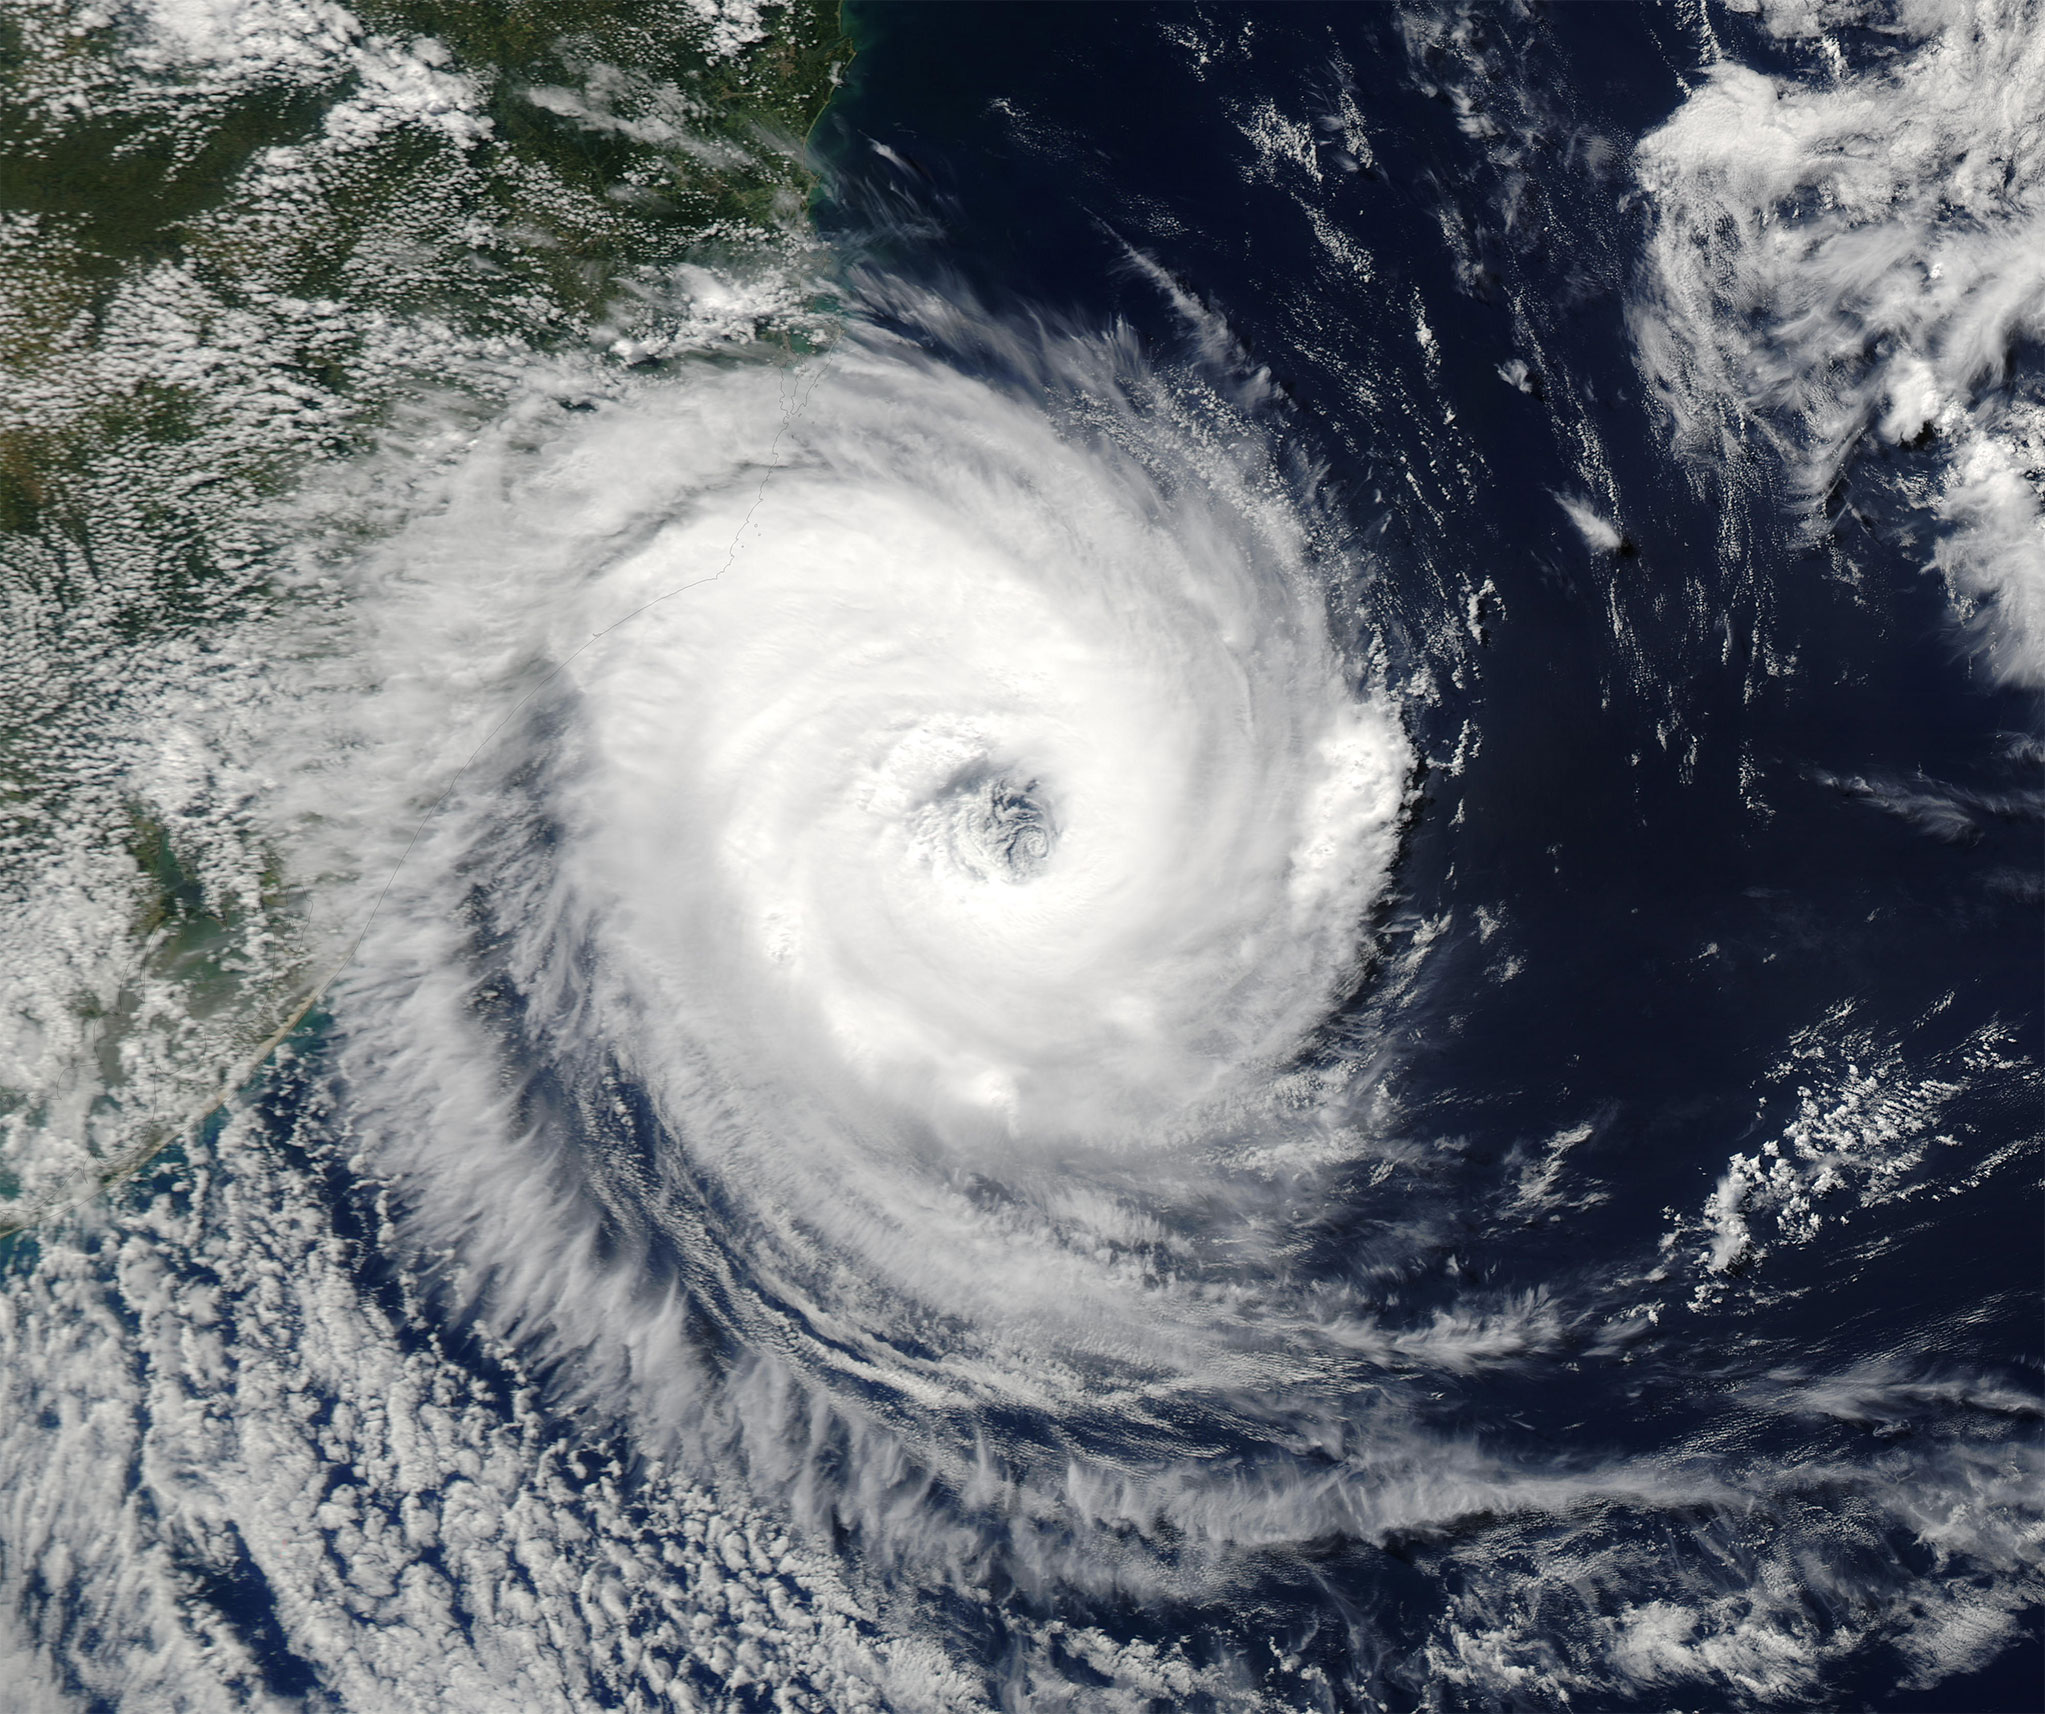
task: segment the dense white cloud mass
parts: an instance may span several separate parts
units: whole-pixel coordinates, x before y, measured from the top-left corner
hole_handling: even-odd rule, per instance
[[[832,1115],[868,1099],[947,1145],[1006,1152],[1063,1139],[1093,1143],[1132,1136],[1221,1089],[1233,1069],[1282,1060],[1332,1001],[1388,857],[1406,753],[1394,721],[1353,695],[1327,644],[1290,520],[1214,475],[1188,469],[1168,497],[1130,457],[1064,443],[1028,409],[936,372],[848,357],[809,394],[793,426],[731,393],[766,390],[757,374],[600,430],[574,457],[631,491],[681,482],[702,498],[601,577],[589,597],[598,612],[654,605],[581,656],[573,674],[591,726],[587,765],[570,787],[571,866],[662,1022],[642,1049],[648,1068],[715,1037],[719,1056],[787,1066]],[[734,422],[796,443],[764,489],[747,475],[773,448],[732,443]]]
[[[343,779],[316,767],[307,808],[374,900],[411,824],[375,782],[438,781],[485,729],[497,728],[404,862],[336,999],[356,1119],[491,1318],[577,1353],[588,1392],[659,1435],[701,1432],[705,1359],[675,1291],[716,1303],[742,1348],[921,1412],[985,1405],[1147,1411],[1181,1390],[1294,1374],[1307,1306],[1243,1302],[1202,1276],[1231,1206],[1272,1191],[1227,1162],[1251,1149],[1326,1155],[1332,1119],[1288,1068],[1359,976],[1404,801],[1410,753],[1394,711],[1332,647],[1306,509],[1227,408],[1149,377],[1128,350],[1060,341],[1005,353],[1027,382],[998,388],[876,337],[794,369],[746,366],[522,421],[462,453],[417,520],[356,573],[376,686],[322,705],[363,734]]]
[[[1568,141],[1590,176],[1536,221],[1542,154],[1569,105],[1517,51],[1519,15],[1430,6],[1381,26],[1510,211],[1486,236],[1345,59],[1318,86],[1251,58],[1280,13],[1174,15],[1162,36],[1220,91],[1238,177],[1312,245],[1245,328],[1133,241],[1124,283],[1163,296],[1182,338],[1060,332],[848,264],[827,312],[806,263],[749,276],[707,256],[644,288],[643,316],[569,341],[419,345],[448,394],[392,383],[384,439],[275,500],[263,604],[157,656],[101,772],[163,823],[161,868],[226,924],[209,953],[289,1009],[325,978],[314,1022],[219,1114],[109,1199],[50,1212],[201,1107],[234,1057],[169,977],[136,987],[110,961],[145,895],[112,864],[54,866],[0,946],[24,949],[0,1041],[32,1213],[0,1299],[0,1695],[33,1710],[629,1710],[1097,1714],[1412,1707],[1813,1706],[1987,1666],[2024,1633],[2044,1548],[2036,1400],[1971,1317],[1895,1308],[2035,1165],[2037,1071],[2009,1023],[1839,1000],[1773,1023],[1744,1006],[1820,960],[1804,881],[1791,930],[1681,920],[1729,891],[1716,815],[1761,873],[1762,787],[1715,764],[1719,578],[1669,556],[1666,460],[1631,408],[1615,238],[1559,291],[1513,252],[1597,246],[1625,150],[1601,129]],[[1687,447],[1752,477],[1749,435],[1773,436],[1814,498],[1887,454],[2004,673],[2036,673],[2027,361],[2038,47],[2013,13],[1906,10],[1888,59],[1812,82],[1719,66],[1636,157],[1656,224],[1634,327]],[[491,154],[487,89],[423,38],[397,47],[328,7],[151,0],[135,42],[230,89],[309,65],[348,94],[318,151],[417,133],[448,163]],[[1907,778],[1882,754],[1802,780],[1942,855],[2037,806],[2027,789]],[[518,97],[590,137],[684,137],[687,103],[602,78]],[[1847,10],[1821,0],[1765,14],[1779,41],[1819,55]],[[1416,285],[1396,222],[1438,194],[1441,279]],[[1754,644],[1795,709],[1833,705],[1758,616]],[[726,45],[773,22],[744,0],[688,8]],[[1610,285],[1594,362],[1579,348],[1592,276]],[[1490,527],[1523,500],[1533,536]]]
[[[1668,122],[1641,142],[1636,164],[1654,214],[1646,291],[1633,316],[1643,367],[1673,414],[1680,444],[1737,472],[1752,434],[1783,450],[1806,497],[1820,502],[1844,479],[1878,481],[1885,449],[1930,443],[1921,469],[1898,465],[1894,480],[1936,523],[1931,554],[2000,677],[2045,684],[2045,521],[2038,496],[2045,428],[2036,357],[2045,315],[2045,32],[2028,0],[1909,0],[1894,7],[1768,7],[1763,18],[1778,34],[1795,39],[1848,23],[1879,28],[1893,46],[1854,69],[1831,40],[1832,74],[1791,79],[1720,61]]]
[[[3,1327],[18,1423],[65,1398],[78,1420],[10,1453],[72,1477],[18,1507],[7,1536],[20,1654],[50,1709],[105,1692],[189,1708],[289,1704],[299,1672],[359,1706],[589,1705],[606,1697],[781,1695],[790,1707],[978,1707],[906,1610],[887,1623],[766,1519],[858,1529],[883,1563],[984,1557],[1196,1591],[1208,1574],[1112,1545],[1146,1505],[1111,1461],[983,1437],[990,1404],[1071,1432],[1164,1433],[1186,1395],[1322,1374],[1373,1335],[1351,1315],[1242,1277],[1289,1176],[1343,1151],[1346,1072],[1312,1038],[1358,982],[1405,806],[1411,753],[1379,664],[1345,657],[1332,641],[1312,505],[1247,419],[1191,381],[1167,385],[1121,342],[1018,338],[993,385],[881,336],[850,334],[825,356],[634,380],[553,371],[495,427],[427,426],[311,508],[341,533],[267,637],[266,829],[309,879],[333,957],[334,1080],[297,1115],[288,1162],[265,1159],[264,1121],[242,1115],[134,1237],[62,1230]],[[1168,1651],[1056,1626],[1031,1649],[1078,1652],[1141,1696],[1203,1689],[1253,1707],[1254,1694]],[[1225,1555],[1324,1506],[1312,1492],[1229,1501],[1186,1471],[1164,1489]],[[322,1230],[325,1171],[390,1187],[359,1253]],[[589,1414],[563,1419],[469,1378],[480,1351]],[[577,1420],[692,1474],[600,1464],[578,1447]],[[481,1340],[467,1359],[412,1346],[428,1303]],[[125,1555],[122,1579],[73,1581],[69,1554]],[[387,1257],[401,1305],[352,1272],[351,1258]]]

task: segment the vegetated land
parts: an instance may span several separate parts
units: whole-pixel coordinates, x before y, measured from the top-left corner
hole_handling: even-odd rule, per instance
[[[660,0],[370,0],[366,4],[109,11],[74,0],[0,19],[0,918],[10,980],[0,999],[0,1201],[18,1193],[59,1131],[102,1162],[265,1034],[307,973],[277,865],[244,812],[253,784],[217,755],[176,757],[179,708],[232,705],[248,676],[226,639],[274,599],[284,498],[317,466],[368,447],[410,398],[484,410],[550,350],[610,350],[622,364],[773,334],[797,340],[814,304],[802,258],[812,180],[801,149],[848,55],[833,0],[712,9]],[[691,264],[761,285],[706,317],[676,285]]]

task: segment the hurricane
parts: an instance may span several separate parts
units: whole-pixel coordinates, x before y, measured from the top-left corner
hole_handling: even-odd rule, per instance
[[[0,1702],[39,1714],[553,1714],[1483,1714],[1510,1709],[2011,1711],[2035,1706],[2045,1521],[2038,1352],[2040,571],[2036,9],[1999,3],[1087,8],[585,0],[526,11],[150,1],[0,19],[0,123],[22,170],[0,188],[0,595]]]
[[[1318,1034],[1366,977],[1367,942],[1406,801],[1412,753],[1362,634],[1337,650],[1310,515],[1246,420],[1169,385],[1111,342],[1024,349],[1025,395],[870,333],[807,361],[651,388],[465,455],[425,518],[379,550],[377,719],[404,696],[403,741],[448,729],[441,659],[492,660],[499,682],[463,689],[497,724],[389,882],[368,862],[377,916],[335,997],[353,1103],[496,1315],[544,1329],[677,1433],[718,1392],[802,1382],[871,1414],[959,1425],[989,1406],[1101,1424],[1296,1367],[1327,1310],[1219,1304],[1214,1211],[1243,1228],[1275,1161],[1334,1157],[1355,1068]],[[690,1332],[694,1314],[748,1359],[736,1378]]]

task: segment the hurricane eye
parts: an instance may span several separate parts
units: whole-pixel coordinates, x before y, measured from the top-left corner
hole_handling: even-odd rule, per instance
[[[927,833],[936,835],[931,842],[957,868],[985,880],[1020,884],[1036,878],[1050,862],[1057,840],[1057,830],[1039,781],[984,767],[956,778],[926,810]]]
[[[1035,781],[1023,786],[1007,780],[991,781],[985,792],[981,829],[985,848],[1005,866],[1009,880],[1031,879],[1049,860],[1055,841],[1055,830],[1048,811],[1040,799]]]

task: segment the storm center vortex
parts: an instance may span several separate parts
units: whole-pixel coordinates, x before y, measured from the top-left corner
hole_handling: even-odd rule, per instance
[[[569,426],[474,509],[448,508],[443,558],[418,536],[403,544],[406,588],[441,590],[465,575],[558,592],[559,700],[497,783],[478,782],[467,864],[419,890],[422,917],[458,918],[448,898],[488,873],[490,988],[522,994],[521,1029],[549,1058],[545,1121],[446,1151],[495,1161],[528,1148],[590,1177],[605,1218],[672,1229],[677,1254],[698,1258],[741,1244],[747,1288],[709,1291],[753,1340],[790,1313],[830,1335],[776,1342],[800,1361],[912,1386],[925,1400],[959,1389],[1098,1402],[1104,1370],[1242,1368],[1206,1300],[1114,1259],[1158,1228],[1078,1162],[1123,1176],[1147,1158],[1198,1181],[1209,1136],[1278,1135],[1274,1084],[1351,990],[1396,840],[1412,753],[1392,704],[1335,645],[1305,503],[1270,466],[1268,444],[1218,399],[1182,400],[1126,354],[1051,349],[1032,388],[992,386],[877,338],[835,351],[791,413],[781,376],[745,369],[647,393]],[[426,1087],[446,1086],[430,1030],[411,1026],[390,1047]],[[912,1355],[900,1333],[938,1316],[949,1331]],[[507,803],[532,816],[525,838],[502,821]],[[634,1113],[629,1150],[610,1133]]]
[[[992,882],[1021,883],[1035,878],[1051,860],[1059,834],[1040,781],[984,763],[965,769],[916,815],[915,832],[937,861],[947,861],[963,873]]]

